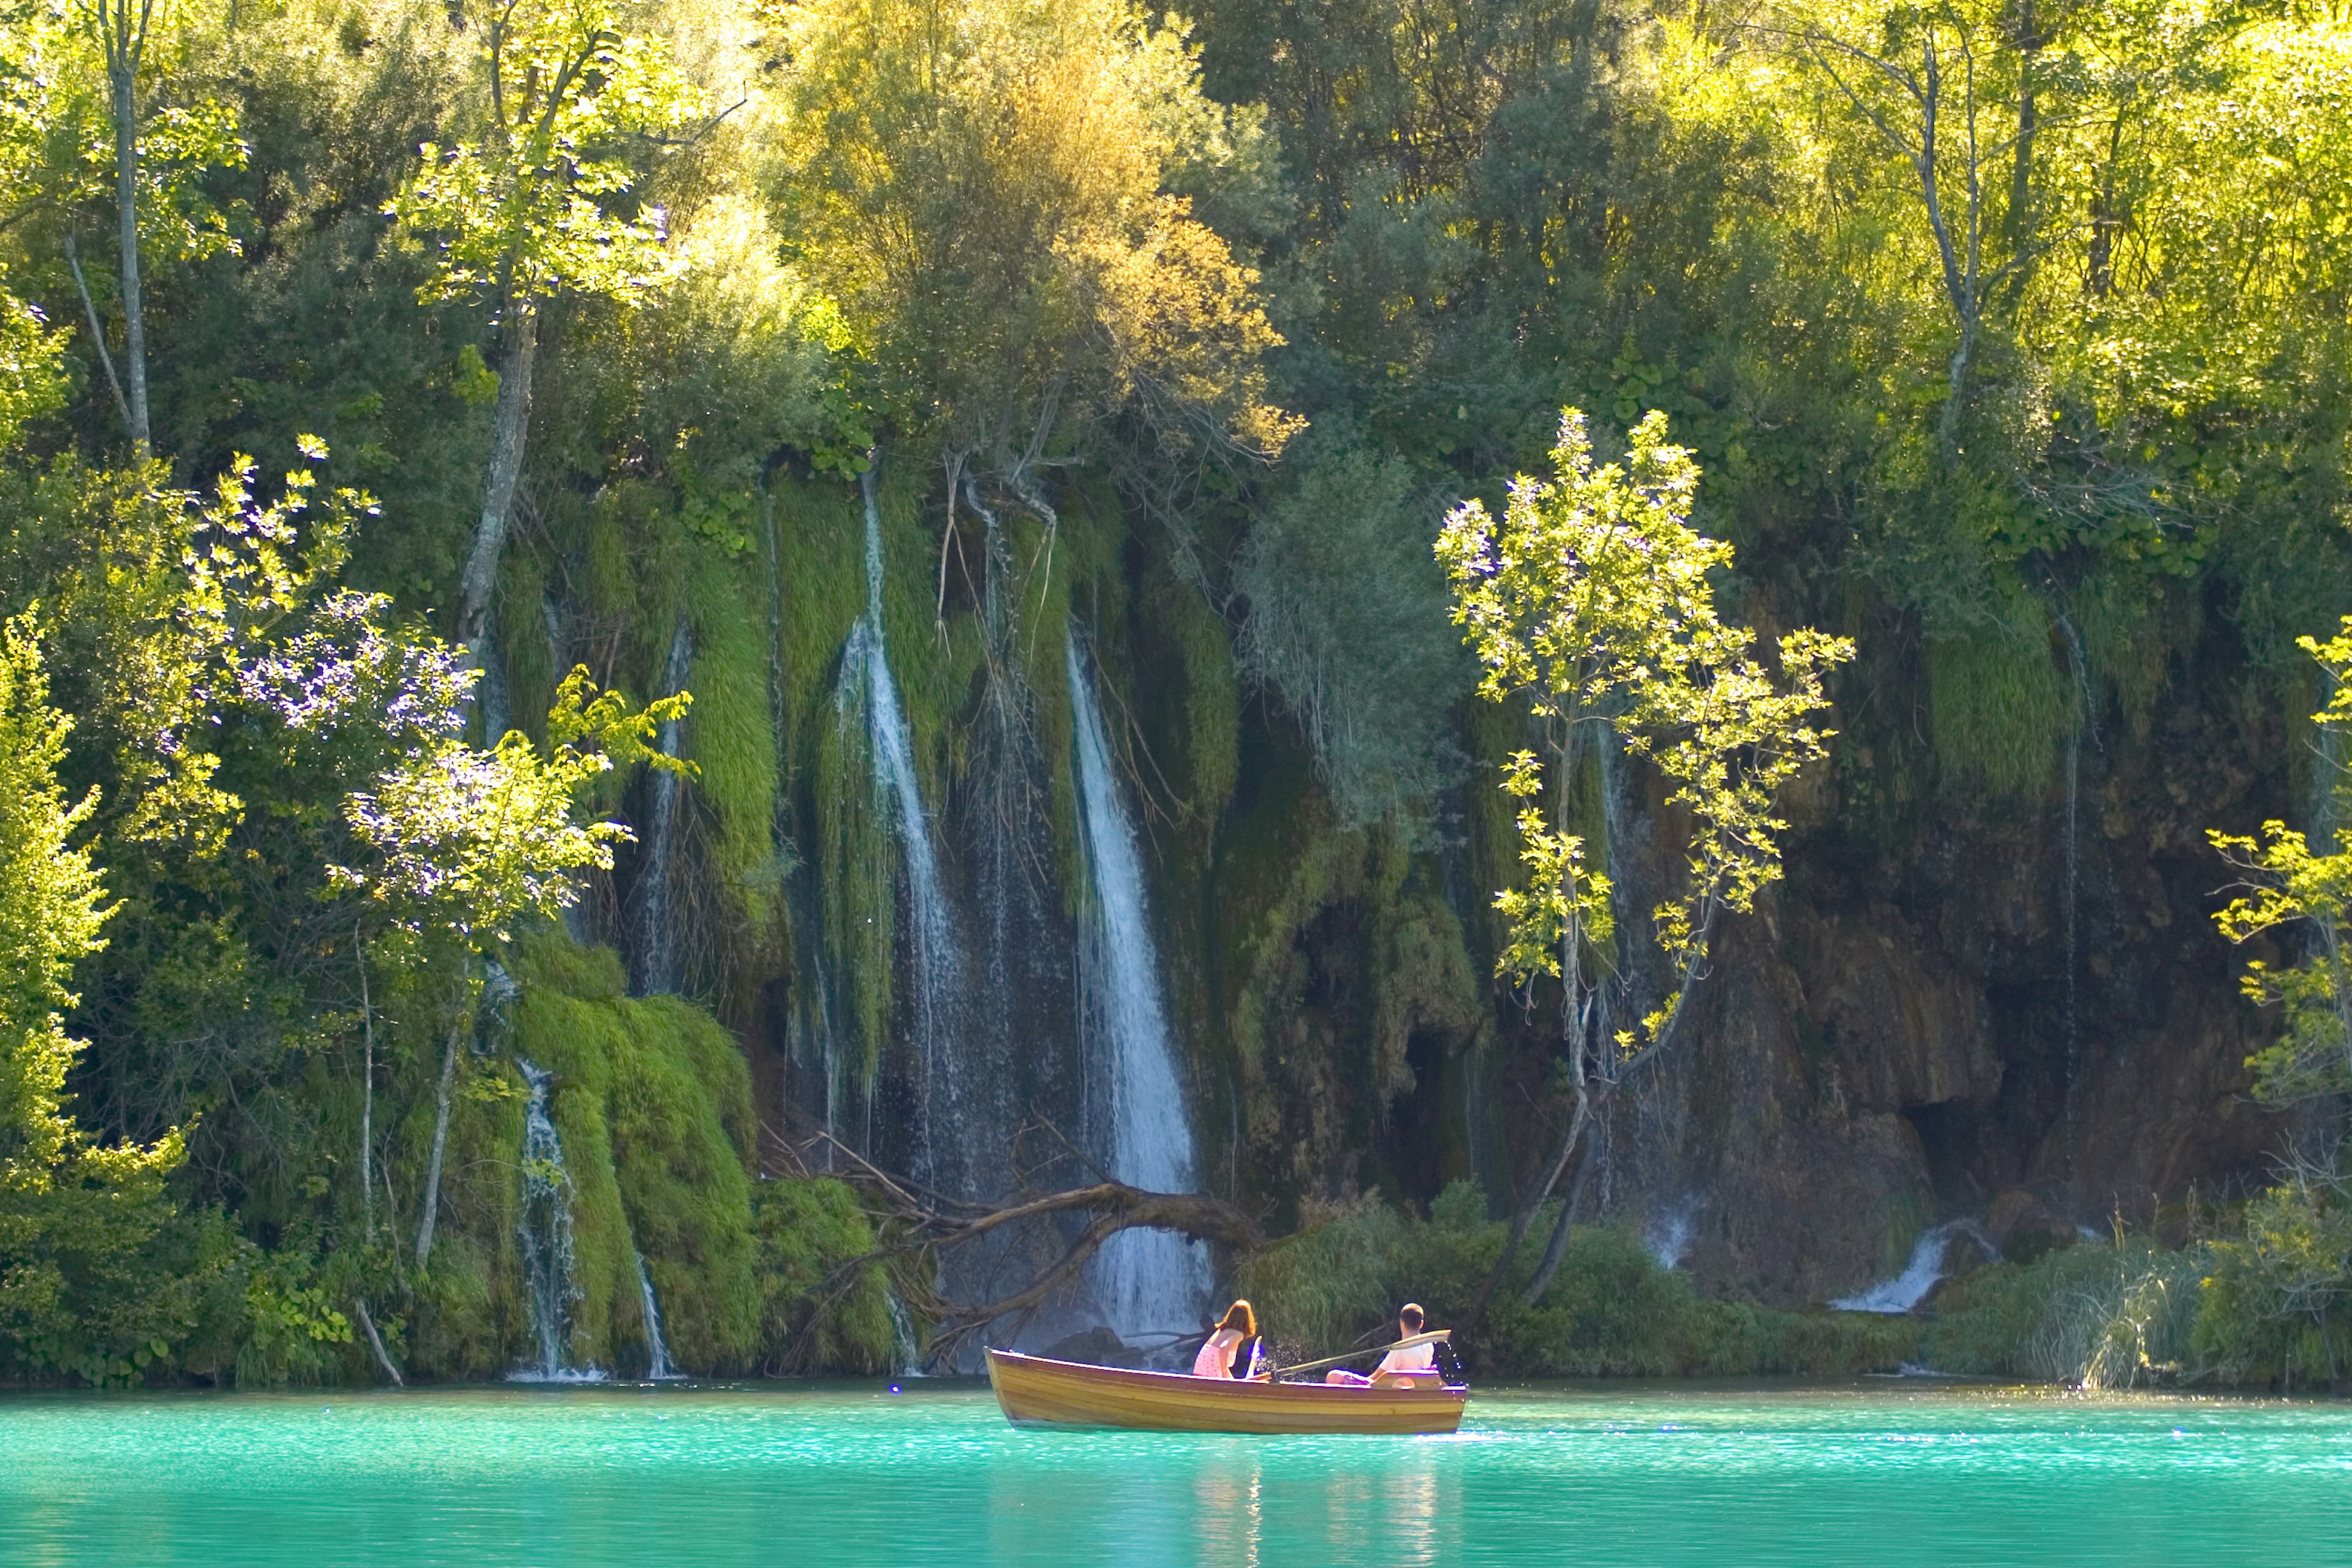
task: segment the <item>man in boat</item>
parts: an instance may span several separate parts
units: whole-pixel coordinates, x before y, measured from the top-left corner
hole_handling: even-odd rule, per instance
[[[1192,1374],[1197,1377],[1230,1378],[1261,1376],[1258,1365],[1262,1346],[1253,1308],[1246,1300],[1234,1301],[1198,1352]]]
[[[1435,1363],[1433,1343],[1392,1347],[1369,1377],[1347,1369],[1333,1369],[1326,1373],[1327,1384],[1393,1387],[1436,1387],[1441,1383]],[[1420,1304],[1408,1302],[1399,1309],[1399,1340],[1409,1340],[1424,1332],[1425,1314]]]

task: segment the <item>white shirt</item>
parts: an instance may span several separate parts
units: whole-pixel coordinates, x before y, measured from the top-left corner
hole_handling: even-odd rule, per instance
[[[1434,1370],[1434,1341],[1417,1345],[1392,1349],[1384,1357],[1375,1373],[1427,1373]]]

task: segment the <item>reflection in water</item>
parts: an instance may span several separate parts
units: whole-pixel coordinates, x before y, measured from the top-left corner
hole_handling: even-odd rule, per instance
[[[1239,1568],[1260,1568],[1263,1518],[1263,1478],[1260,1462],[1254,1455],[1233,1465],[1204,1467],[1195,1479],[1195,1515],[1199,1534],[1197,1559]]]
[[[1329,1479],[1321,1489],[1326,1505],[1325,1538],[1332,1562],[1378,1562],[1399,1568],[1420,1568],[1454,1556],[1441,1547],[1439,1448],[1427,1443],[1402,1440],[1381,1445],[1369,1466]]]
[[[1433,1564],[1438,1562],[1438,1478],[1429,1447],[1419,1445],[1403,1454],[1390,1494],[1389,1521],[1395,1554],[1392,1561],[1401,1565]]]

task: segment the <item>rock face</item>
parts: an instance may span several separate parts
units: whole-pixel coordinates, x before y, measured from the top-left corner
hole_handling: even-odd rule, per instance
[[[2265,1041],[2269,1022],[2237,993],[2245,958],[2218,939],[2210,918],[2224,877],[2201,829],[2286,814],[2287,772],[2224,767],[2210,758],[2276,754],[2272,720],[2183,704],[2061,745],[2055,775],[2039,796],[2001,801],[1914,773],[1912,806],[1874,821],[1868,747],[1852,742],[1834,780],[1798,792],[1787,881],[1724,927],[1688,1037],[1649,1081],[1620,1089],[1600,1144],[1608,1179],[1586,1182],[1586,1209],[1642,1221],[1696,1206],[1689,1265],[1706,1286],[1784,1304],[1827,1300],[1899,1271],[1919,1230],[1937,1220],[2031,1204],[2030,1249],[2121,1218],[2140,1225],[2193,1187],[2225,1190],[2261,1179],[2294,1124],[2248,1100],[2244,1058]],[[1625,822],[1616,861],[1654,872],[1661,812],[1653,801]],[[1536,1117],[1513,1129],[1523,1170]]]
[[[1998,1200],[2028,1252],[2122,1218],[2141,1225],[2195,1187],[2212,1193],[2260,1181],[2293,1127],[2248,1099],[2244,1062],[2271,1026],[2237,991],[2246,957],[2220,941],[2210,920],[2224,877],[2203,830],[2293,815],[2294,774],[2215,761],[2281,754],[2281,713],[2183,680],[2181,700],[2060,738],[2042,786],[2003,796],[1934,753],[1924,739],[1853,723],[1831,766],[1792,792],[1786,878],[1748,914],[1727,919],[1682,1043],[1611,1097],[1574,1187],[1580,1218],[1612,1216],[1653,1231],[1690,1221],[1685,1261],[1704,1287],[1789,1306],[1843,1296],[1901,1271],[1920,1232],[1946,1218],[1990,1219]],[[1466,848],[1413,855],[1318,826],[1309,791],[1254,795],[1246,766],[1241,801],[1221,840],[1229,895],[1249,887],[1246,924],[1212,953],[1201,1013],[1233,1027],[1237,1131],[1228,1171],[1237,1190],[1287,1217],[1365,1189],[1424,1203],[1450,1175],[1477,1173],[1500,1208],[1541,1160],[1567,1117],[1557,1081],[1557,1008],[1488,982],[1493,935],[1484,891],[1507,875],[1508,839],[1481,838],[1475,802]],[[1628,768],[1609,801],[1610,868],[1628,910],[1646,908],[1676,870],[1666,805]],[[1632,977],[1619,1011],[1645,1010],[1664,985],[1643,944],[1624,939],[1619,952]],[[1451,921],[1431,920],[1440,885]],[[1433,957],[1460,931],[1460,956]]]

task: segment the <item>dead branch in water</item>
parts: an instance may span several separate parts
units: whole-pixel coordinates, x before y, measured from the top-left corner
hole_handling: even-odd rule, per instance
[[[866,1194],[881,1238],[872,1251],[837,1266],[814,1293],[822,1305],[801,1336],[805,1342],[822,1311],[851,1289],[866,1268],[917,1258],[931,1258],[1010,1225],[1066,1214],[1093,1216],[1056,1260],[1016,1291],[985,1303],[950,1301],[929,1288],[935,1267],[892,1271],[908,1308],[938,1326],[928,1354],[933,1363],[951,1362],[972,1338],[1009,1317],[1020,1323],[1073,1282],[1111,1237],[1131,1228],[1161,1228],[1251,1251],[1265,1244],[1265,1235],[1253,1218],[1230,1202],[1203,1194],[1159,1194],[1107,1178],[1052,1192],[1025,1191],[1011,1201],[992,1205],[950,1198],[882,1170],[832,1135],[819,1131],[803,1149],[828,1143],[843,1167],[833,1173]],[[1072,1148],[1050,1125],[1044,1130]]]

